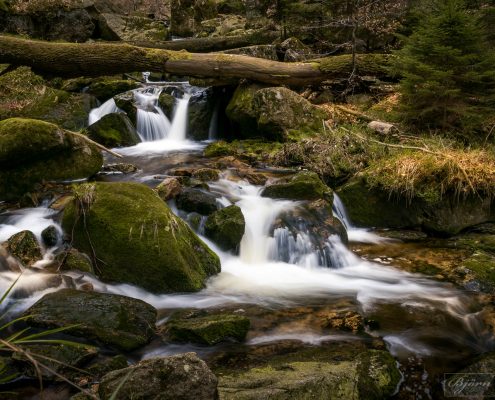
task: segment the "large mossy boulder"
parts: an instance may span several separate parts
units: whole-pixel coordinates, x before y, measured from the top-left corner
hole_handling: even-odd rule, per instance
[[[83,138],[64,130],[53,124],[36,120],[15,118],[0,121],[0,200],[13,200],[34,189],[34,185],[47,181],[62,181],[86,178],[93,175],[99,171],[103,163],[103,158],[98,148]]]
[[[286,140],[298,138],[302,135],[310,135],[319,132],[322,128],[322,121],[327,119],[326,113],[321,109],[315,106],[295,92],[283,87],[264,87],[257,85],[241,85],[236,90],[226,110],[228,118],[238,126],[242,137],[263,136],[269,139]]]
[[[135,349],[144,345],[150,341],[154,334],[156,318],[157,313],[154,307],[140,300],[120,295],[81,291],[73,289],[63,289],[56,292],[47,294],[26,311],[24,315],[29,316],[26,321],[28,325],[46,328],[62,328],[76,325],[65,331],[72,335],[99,341],[105,344],[127,351]]]
[[[235,341],[240,342],[244,341],[250,326],[250,319],[244,316],[233,314],[225,314],[203,315],[207,313],[196,310],[191,311],[180,311],[172,315],[165,325],[165,336],[167,340],[178,342],[188,342],[207,345],[213,345],[225,341]]]
[[[66,207],[63,218],[63,227],[66,232],[72,232],[72,240],[75,247],[84,252],[95,256],[96,269],[101,279],[105,281],[133,284],[155,293],[197,291],[204,287],[205,282],[208,277],[220,272],[220,263],[218,258],[194,233],[185,222],[174,215],[170,209],[153,190],[141,183],[103,183],[85,184],[76,188],[73,201]]]
[[[212,240],[222,249],[226,251],[235,250],[239,245],[244,234],[245,228],[245,220],[241,210],[238,206],[232,205],[214,212],[209,215],[205,223],[205,235]]]
[[[7,240],[6,247],[8,251],[11,255],[15,257],[25,266],[32,266],[36,261],[41,260],[42,256],[41,248],[35,236],[31,231],[26,230],[17,233],[12,236]]]
[[[471,226],[495,220],[490,198],[483,198],[473,195],[465,197],[447,194],[440,199],[430,200],[424,197],[407,198],[391,194],[388,190],[375,186],[371,188],[364,176],[357,176],[337,190],[338,194],[345,205],[351,221],[358,226],[388,228],[419,228],[434,235],[447,236],[452,236]]]
[[[283,179],[271,185],[268,185],[262,192],[262,197],[290,199],[291,200],[312,200],[325,199],[331,202],[333,198],[333,192],[319,177],[316,173],[308,171],[304,171],[298,173],[287,179]]]
[[[263,399],[292,400],[322,399],[343,400],[351,399],[378,400],[389,398],[394,393],[401,378],[394,359],[386,351],[372,350],[367,350],[348,360],[346,356],[336,360],[327,361],[315,353],[314,359],[306,355],[302,357],[297,353],[290,355],[279,360],[270,360],[264,365],[235,373],[222,374],[219,378],[219,394],[221,400],[259,400]]]
[[[218,398],[217,389],[217,379],[208,367],[205,362],[198,358],[195,353],[185,353],[168,357],[150,358],[127,368],[111,372],[103,377],[98,390],[99,394],[102,399],[114,398],[116,400],[149,400],[153,399],[168,400],[214,400]]]
[[[107,147],[128,146],[133,146],[140,142],[140,139],[136,131],[129,118],[123,113],[112,113],[106,115],[88,127],[88,136],[93,140]]]

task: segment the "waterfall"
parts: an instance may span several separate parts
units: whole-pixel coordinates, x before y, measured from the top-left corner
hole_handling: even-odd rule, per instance
[[[340,220],[346,229],[347,230],[348,230],[354,227],[353,226],[348,215],[345,207],[339,196],[334,192],[333,203],[332,208],[334,216]]]
[[[178,100],[174,114],[173,120],[171,125],[169,134],[167,139],[178,141],[182,141],[186,140],[187,129],[188,111],[189,100],[191,96],[186,93],[182,98]]]
[[[88,124],[91,125],[99,120],[104,116],[108,114],[115,113],[121,111],[117,106],[113,98],[111,98],[105,102],[100,106],[91,110],[89,116],[88,120]]]
[[[134,91],[134,97],[138,107],[137,112],[137,131],[142,141],[145,142],[161,140],[167,138],[171,128],[171,124],[169,120],[165,115],[159,106],[158,101],[163,88],[159,87],[149,87],[144,90],[138,90]]]

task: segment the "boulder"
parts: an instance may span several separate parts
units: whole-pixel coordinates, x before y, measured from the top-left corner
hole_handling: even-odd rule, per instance
[[[214,400],[218,398],[217,389],[217,379],[205,363],[197,357],[195,353],[185,353],[167,357],[159,357],[141,361],[135,365],[119,370],[111,372],[104,376],[99,386],[99,394],[102,399],[107,399],[116,393],[114,400],[147,400],[151,399],[170,400]]]
[[[222,400],[259,400],[263,399],[292,400],[321,399],[345,400],[349,399],[376,400],[386,399],[393,395],[401,379],[400,373],[393,358],[387,352],[378,350],[367,350],[350,359],[341,359],[331,361],[303,358],[299,361],[297,353],[282,362],[268,362],[262,366],[235,373],[222,374],[219,378],[219,395]]]
[[[135,129],[127,115],[123,113],[112,113],[104,116],[96,122],[89,126],[87,130],[89,138],[107,147],[128,146],[133,146],[140,142],[140,139]]]
[[[224,314],[206,315],[206,312],[197,310],[191,311],[180,311],[172,315],[165,325],[165,336],[167,340],[178,342],[188,342],[209,345],[211,346],[224,341],[236,341],[240,342],[244,341],[250,326],[250,320],[244,316],[233,314]]]
[[[295,62],[304,61],[310,57],[311,57],[311,49],[300,41],[300,40],[294,37],[290,37],[282,42],[279,46],[280,51],[283,53],[284,61],[289,62]]]
[[[188,110],[188,136],[196,140],[205,140],[209,138],[210,123],[213,115],[215,104],[215,100],[213,96],[213,89],[208,88],[197,92],[190,98]]]
[[[208,215],[212,213],[218,209],[218,207],[215,196],[212,194],[199,189],[189,188],[185,188],[177,198],[176,200],[178,208],[184,211],[189,212],[196,212],[203,215]]]
[[[208,168],[202,168],[195,170],[191,173],[191,177],[200,181],[204,182],[213,181],[217,181],[219,178],[220,171],[216,169]]]
[[[101,13],[98,17],[98,25],[102,39],[112,41],[142,41],[146,42],[153,41],[160,41],[167,40],[169,35],[168,30],[163,22],[142,16],[137,16],[133,15],[129,16],[113,13]]]
[[[104,80],[98,80],[94,82],[89,85],[88,92],[96,97],[100,102],[104,102],[115,96],[124,92],[130,91],[139,87],[139,83],[135,81],[127,80],[106,79]]]
[[[166,116],[170,119],[172,119],[173,112],[175,107],[176,100],[174,96],[165,92],[163,92],[159,95],[158,102],[158,103],[160,107]],[[191,102],[190,100],[189,107],[191,107]],[[189,115],[191,111],[189,108]]]
[[[72,247],[71,249],[65,252],[58,254],[55,260],[59,270],[64,271],[76,271],[85,272],[93,274],[94,270],[92,262],[90,257],[85,254],[80,252]]]
[[[38,260],[42,259],[42,254],[40,246],[35,236],[31,231],[26,230],[18,233],[10,237],[7,241],[7,249],[10,254],[15,257],[25,266],[31,266]]]
[[[205,225],[205,235],[212,240],[223,250],[227,251],[237,249],[244,234],[245,228],[245,220],[241,210],[238,206],[232,205],[214,212],[208,216]]]
[[[465,198],[446,194],[440,200],[430,201],[425,198],[419,198],[407,199],[403,197],[391,196],[388,191],[376,187],[370,188],[363,176],[356,176],[336,191],[346,206],[351,221],[358,226],[386,228],[419,228],[433,235],[446,236],[452,236],[469,227],[494,220],[490,198],[482,198],[472,195]]]
[[[333,198],[332,190],[324,184],[316,173],[308,171],[304,171],[298,173],[287,179],[284,179],[266,187],[262,192],[262,197],[281,198],[295,200],[312,200],[325,199],[331,202]]]
[[[73,201],[66,207],[63,218],[63,227],[66,232],[72,232],[72,239],[74,246],[88,254],[94,254],[100,278],[105,281],[134,284],[154,293],[197,291],[204,287],[206,279],[220,271],[220,263],[218,258],[194,233],[185,222],[174,215],[168,207],[153,190],[144,185],[136,183],[102,183],[84,184],[75,189]]]
[[[135,103],[134,94],[131,90],[117,95],[113,97],[114,101],[118,108],[124,111],[135,127],[137,119],[137,108]]]
[[[53,225],[50,225],[41,232],[41,238],[42,240],[44,245],[48,247],[52,247],[56,245],[58,243],[59,235],[57,228]]]
[[[162,200],[167,201],[174,198],[180,194],[182,190],[182,186],[178,179],[173,177],[169,177],[164,179],[155,189],[159,196]]]
[[[24,316],[29,316],[26,321],[29,326],[48,328],[63,328],[72,325],[78,325],[64,331],[72,335],[98,341],[125,351],[130,351],[144,345],[150,341],[154,334],[155,325],[157,312],[154,307],[140,300],[120,295],[81,291],[73,289],[64,289],[45,295],[25,312]]]
[[[234,123],[238,125],[242,136],[247,137],[261,134],[270,139],[285,140],[296,138],[301,135],[318,133],[322,128],[322,121],[327,119],[326,113],[321,109],[315,106],[298,94],[284,87],[274,87],[264,88],[258,85],[241,85],[236,90],[226,109],[227,116]]]
[[[36,120],[15,118],[0,121],[0,199],[7,200],[13,200],[34,189],[35,185],[44,181],[62,181],[86,178],[93,175],[99,171],[104,160],[98,148],[84,139],[68,132],[52,124]]]

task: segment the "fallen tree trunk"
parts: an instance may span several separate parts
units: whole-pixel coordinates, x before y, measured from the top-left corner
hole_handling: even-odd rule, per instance
[[[325,80],[348,77],[353,69],[351,55],[334,56],[306,62],[286,63],[239,55],[213,53],[209,54],[193,53],[160,49],[152,49],[117,43],[85,43],[81,44],[48,42],[21,38],[13,36],[0,35],[0,63],[30,66],[37,71],[63,77],[96,76],[137,71],[151,71],[203,78],[227,78],[246,79],[274,85],[300,86],[319,83]],[[357,74],[384,77],[388,76],[387,65],[391,56],[380,54],[366,54],[357,56]]]
[[[269,44],[279,37],[279,32],[267,31],[265,32],[256,32],[252,34],[236,36],[217,37],[207,38],[199,38],[183,39],[171,41],[162,41],[144,42],[140,41],[132,42],[128,43],[140,47],[155,48],[180,51],[185,50],[190,52],[201,53],[215,52],[220,51],[255,45],[260,45]]]

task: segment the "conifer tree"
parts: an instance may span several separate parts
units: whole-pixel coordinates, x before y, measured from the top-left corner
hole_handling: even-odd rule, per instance
[[[494,57],[484,39],[484,31],[475,14],[467,10],[462,0],[435,0],[431,6],[424,12],[414,33],[405,39],[405,45],[397,54],[396,68],[403,78],[401,82],[402,103],[405,119],[419,128],[432,128],[464,130],[480,129],[493,104],[495,84],[495,70]]]

